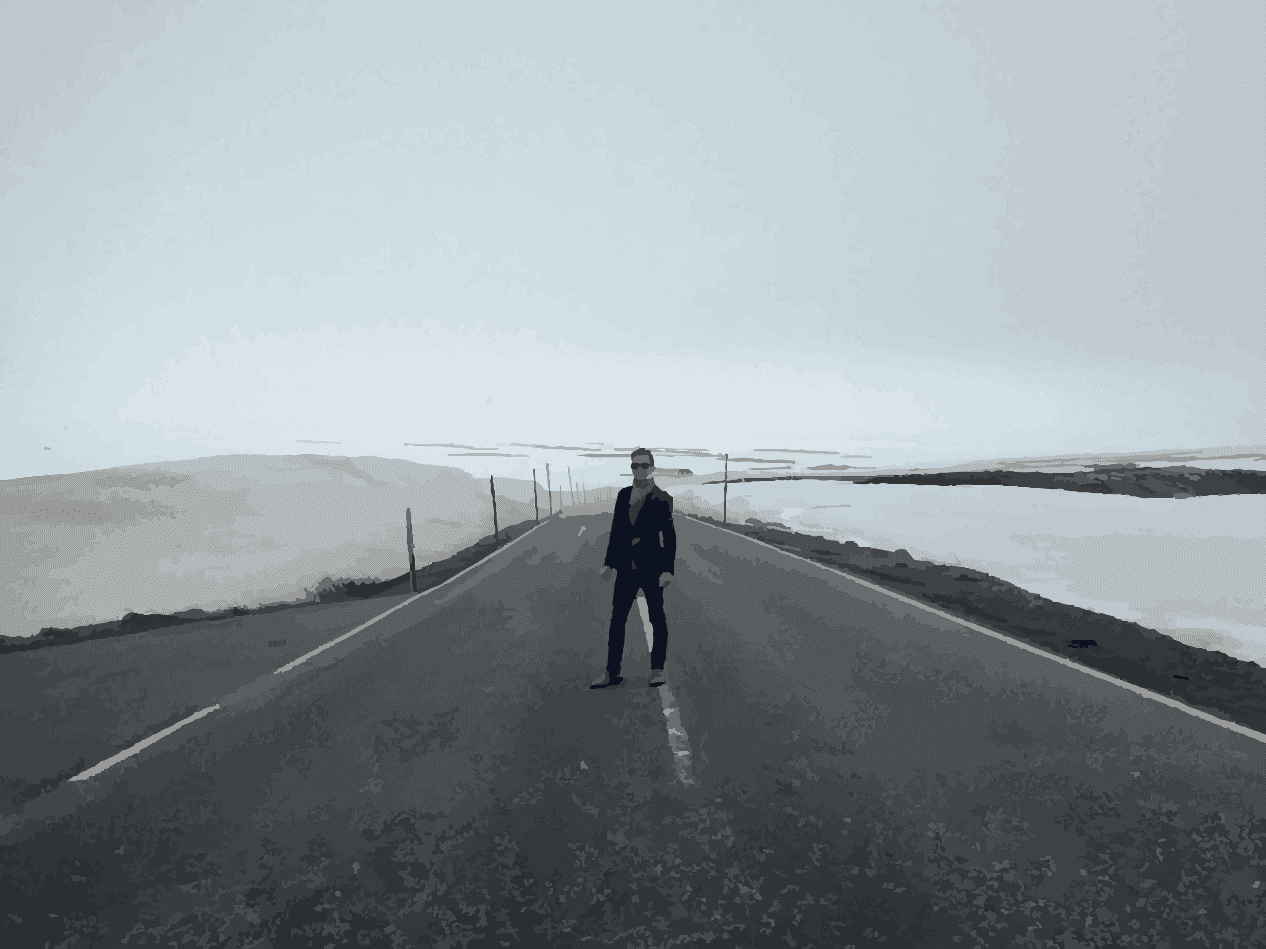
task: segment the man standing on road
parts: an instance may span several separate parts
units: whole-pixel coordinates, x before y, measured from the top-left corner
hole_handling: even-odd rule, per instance
[[[628,613],[639,589],[644,592],[653,631],[650,687],[660,686],[665,682],[663,671],[666,655],[667,628],[663,605],[663,590],[673,580],[675,570],[676,536],[672,518],[673,498],[653,482],[654,455],[648,450],[639,448],[631,452],[632,486],[621,489],[617,496],[608,546],[601,574],[603,580],[609,579],[613,570],[616,574],[611,622],[609,627],[607,673],[592,684],[591,689],[619,686],[624,681],[620,674]]]

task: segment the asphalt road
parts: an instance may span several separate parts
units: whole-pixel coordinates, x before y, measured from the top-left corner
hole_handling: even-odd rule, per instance
[[[988,749],[979,715],[957,716],[932,694],[899,702],[859,691],[850,679],[873,664],[960,679],[992,694],[1042,692],[1047,704],[1093,707],[1106,729],[1123,730],[1132,740],[1168,728],[1179,728],[1245,762],[1262,758],[1258,743],[1129,692],[1133,688],[1096,679],[1079,668],[1030,653],[860,580],[678,515],[678,575],[665,597],[670,629],[667,689],[648,689],[649,631],[642,602],[629,613],[624,685],[608,692],[588,691],[587,682],[602,672],[612,584],[590,575],[600,569],[611,515],[572,509],[537,528],[470,571],[428,594],[307,608],[307,614],[325,613],[332,621],[305,623],[309,634],[285,651],[194,678],[179,704],[200,709],[191,722],[141,750],[101,760],[29,808],[29,815],[58,813],[102,794],[118,780],[144,781],[144,764],[194,739],[258,717],[260,729],[293,712],[296,702],[348,694],[347,677],[365,683],[381,675],[371,667],[405,649],[426,654],[428,695],[489,698],[460,714],[469,722],[486,722],[492,708],[505,708],[504,695],[540,691],[565,698],[546,718],[585,747],[591,768],[614,752],[621,761],[635,737],[669,766],[664,779],[686,789],[762,765],[734,708],[796,705],[857,743],[858,763],[888,771],[912,765],[945,772],[964,765],[963,748]],[[586,730],[598,715],[618,709],[668,720],[645,736]],[[505,655],[491,630],[478,637],[480,662],[473,661],[474,647],[450,629],[459,618],[458,601],[481,617],[496,610]],[[292,616],[247,616],[233,636],[270,636],[269,622]],[[1028,714],[1008,720],[1000,707],[987,716],[994,730],[1033,726]],[[564,597],[561,612],[543,612],[540,604]],[[471,743],[470,755],[484,760],[487,751]],[[395,698],[402,710],[412,700],[406,693]]]
[[[1260,792],[1265,764],[1260,742],[1024,650],[820,566],[679,516],[677,580],[667,589],[668,690],[646,687],[649,659],[641,614],[630,611],[623,687],[595,692],[587,684],[602,671],[612,586],[599,578],[611,514],[573,510],[553,518],[444,587],[394,605],[394,612],[284,672],[266,672],[215,698],[219,707],[99,774],[52,789],[0,826],[0,844],[54,853],[69,840],[92,840],[94,857],[118,874],[169,873],[172,891],[149,896],[155,918],[185,912],[193,891],[224,926],[252,926],[243,893],[281,913],[321,880],[365,880],[372,869],[383,893],[405,879],[413,898],[437,898],[439,856],[476,839],[514,850],[538,878],[563,880],[588,847],[620,846],[624,864],[659,860],[671,822],[764,793],[756,813],[791,822],[766,852],[786,846],[788,861],[830,840],[842,847],[853,838],[847,798],[883,799],[883,817],[917,827],[951,814],[975,814],[956,848],[1028,848],[1056,861],[1052,888],[1075,882],[1086,841],[1061,824],[1058,802],[1073,795],[1124,794],[1175,779]],[[147,852],[143,869],[125,862],[161,829],[179,827],[181,861]],[[286,883],[250,883],[280,847],[293,872]],[[388,862],[381,843],[403,823],[413,829]],[[430,883],[408,876],[430,866]]]

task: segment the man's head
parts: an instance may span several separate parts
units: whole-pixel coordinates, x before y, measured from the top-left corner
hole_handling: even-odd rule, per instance
[[[648,449],[636,448],[631,454],[631,465],[634,481],[637,485],[643,483],[650,478],[654,468],[653,454]]]

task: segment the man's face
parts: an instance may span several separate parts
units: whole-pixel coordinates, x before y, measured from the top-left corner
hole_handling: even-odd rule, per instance
[[[640,454],[633,457],[631,461],[631,466],[635,483],[641,483],[647,480],[650,476],[653,470],[650,466],[651,458],[647,455]]]

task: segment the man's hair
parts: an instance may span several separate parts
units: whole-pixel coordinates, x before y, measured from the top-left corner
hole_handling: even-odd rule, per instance
[[[655,468],[654,456],[650,450],[642,448],[636,448],[630,455],[631,460],[635,458],[639,455],[645,455],[649,457],[650,463],[652,468]]]

